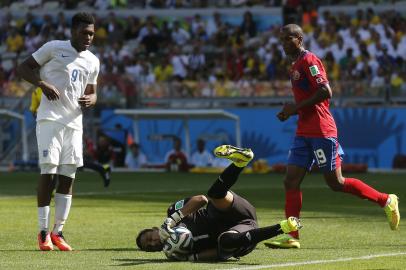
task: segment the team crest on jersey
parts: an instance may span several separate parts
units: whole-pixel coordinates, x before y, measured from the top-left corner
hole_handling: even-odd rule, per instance
[[[321,84],[319,83],[323,82],[323,78],[322,77],[318,77],[317,79],[316,77],[316,83]]]
[[[316,75],[320,74],[319,70],[317,66],[318,65],[312,65],[314,66],[310,66],[309,69],[312,76],[316,76]]]
[[[183,208],[184,204],[184,200],[183,200],[176,202],[175,207],[175,211],[180,209]]]
[[[296,70],[295,69],[292,73],[292,76],[293,80],[298,80],[300,77],[300,73]]]
[[[49,152],[48,150],[43,150],[43,157],[47,157]]]

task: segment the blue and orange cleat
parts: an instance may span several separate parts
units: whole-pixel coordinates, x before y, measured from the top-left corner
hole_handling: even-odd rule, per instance
[[[38,243],[40,250],[45,251],[52,251],[53,249],[53,245],[50,237],[50,233],[46,231],[40,231],[38,235]]]
[[[60,232],[56,233],[56,234],[52,232],[50,235],[51,239],[53,244],[57,246],[60,251],[71,251],[73,250],[69,244],[67,244],[63,235],[62,232]]]

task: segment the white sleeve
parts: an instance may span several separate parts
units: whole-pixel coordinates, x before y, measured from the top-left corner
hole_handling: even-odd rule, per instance
[[[95,63],[95,67],[93,71],[91,73],[89,77],[88,84],[96,85],[97,84],[97,80],[100,68],[100,62],[97,58],[97,62]]]
[[[53,55],[53,51],[55,47],[54,45],[54,41],[51,41],[46,43],[31,55],[33,56],[33,57],[40,66],[42,66],[50,60],[52,60],[51,59]]]

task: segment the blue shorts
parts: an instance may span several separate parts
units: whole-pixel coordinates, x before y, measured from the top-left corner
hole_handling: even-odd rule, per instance
[[[322,172],[328,172],[333,171],[341,166],[342,157],[345,155],[337,139],[333,137],[323,138],[313,138],[298,136],[296,136],[293,145],[289,151],[288,160],[288,165],[294,165],[308,169],[309,171],[316,160],[318,166]]]

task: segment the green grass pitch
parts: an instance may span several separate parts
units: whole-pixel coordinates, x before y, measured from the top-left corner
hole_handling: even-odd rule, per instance
[[[204,194],[218,175],[215,174],[147,173],[114,173],[110,189],[103,188],[101,180],[97,174],[89,172],[80,172],[74,188],[75,192],[70,216],[64,230],[68,242],[75,248],[75,252],[42,252],[37,250],[37,215],[35,191],[38,177],[38,173],[0,173],[0,269],[199,269],[364,269],[406,269],[406,225],[401,220],[400,231],[391,231],[383,211],[377,205],[348,195],[330,191],[319,174],[310,174],[303,183],[303,202],[301,242],[302,246],[301,250],[271,250],[260,244],[251,254],[238,260],[216,263],[168,262],[163,253],[147,253],[138,251],[135,244],[135,236],[140,229],[162,223],[167,206],[174,201],[183,197],[198,194]],[[243,174],[233,189],[256,205],[260,226],[278,223],[284,216],[283,208],[284,204],[283,175],[278,174],[262,175]],[[362,179],[367,183],[384,192],[397,193],[400,198],[400,206],[402,215],[402,202],[406,200],[406,174],[358,174],[352,176]]]

